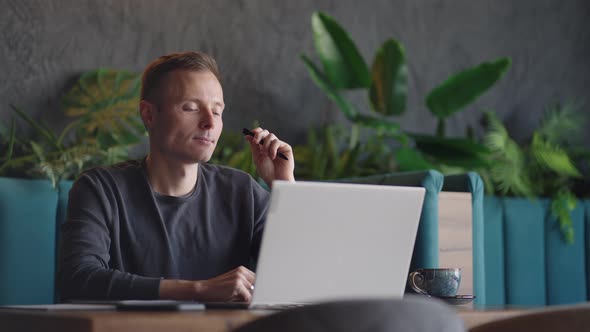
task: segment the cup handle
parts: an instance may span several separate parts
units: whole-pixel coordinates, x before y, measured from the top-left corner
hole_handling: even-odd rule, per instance
[[[410,286],[416,293],[424,295],[429,295],[427,292],[416,285],[415,280],[416,277],[419,276],[423,278],[423,275],[419,272],[411,272],[409,276],[409,282]]]

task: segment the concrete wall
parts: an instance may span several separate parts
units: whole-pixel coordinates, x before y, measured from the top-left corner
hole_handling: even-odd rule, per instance
[[[223,72],[227,111],[224,116],[226,129],[237,130],[256,119],[293,143],[303,141],[306,127],[342,117],[319,89],[314,86],[298,56],[300,52],[313,54],[310,18],[313,11],[322,10],[335,17],[351,34],[369,64],[377,47],[387,38],[394,37],[405,45],[410,65],[410,90],[409,111],[400,119],[405,128],[422,132],[433,132],[436,124],[424,106],[424,98],[430,90],[454,72],[483,61],[502,56],[513,57],[513,66],[508,74],[493,90],[467,111],[449,120],[449,132],[462,133],[466,124],[477,124],[482,108],[496,109],[509,123],[517,137],[527,136],[549,103],[570,98],[587,98],[590,85],[590,4],[587,0],[528,0],[508,1],[486,0],[341,0],[337,1],[219,0],[209,1],[149,0],[0,0],[0,121],[5,125],[12,114],[7,103],[19,105],[35,116],[59,130],[66,122],[59,107],[59,96],[72,85],[79,73],[99,67],[109,67],[140,71],[150,61],[161,54],[182,50],[201,50],[216,56]],[[360,105],[366,106],[364,98],[357,96]]]

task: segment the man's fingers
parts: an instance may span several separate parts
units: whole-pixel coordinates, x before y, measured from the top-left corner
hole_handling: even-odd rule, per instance
[[[279,149],[284,143],[278,139],[276,139],[272,141],[269,146],[269,156],[274,160],[277,156],[278,151]]]
[[[237,268],[237,272],[245,278],[249,283],[250,284],[254,284],[256,279],[256,275],[254,272],[243,266],[241,266]]]
[[[275,147],[277,143],[280,143],[280,141],[274,134],[270,133],[269,135],[264,138],[263,150],[266,152],[264,153],[273,159],[274,159],[276,155],[276,149]]]
[[[269,133],[264,139],[263,147],[268,150],[268,149],[271,145],[273,141],[277,140],[277,137],[273,134],[269,132]]]
[[[255,132],[254,139],[255,143],[260,144],[261,141],[263,140],[267,141],[264,139],[271,133],[267,130],[260,130],[262,131]]]
[[[241,301],[250,302],[252,297],[252,295],[251,284],[247,281],[242,279],[238,279],[234,285],[234,290],[233,295],[231,301]]]

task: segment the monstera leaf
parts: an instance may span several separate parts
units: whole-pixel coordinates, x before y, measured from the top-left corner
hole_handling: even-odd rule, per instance
[[[64,111],[67,116],[78,117],[76,127],[83,130],[88,134],[96,134],[100,131],[115,135],[126,135],[128,140],[130,133],[135,133],[136,142],[145,131],[138,113],[138,108],[140,88],[140,78],[138,74],[120,70],[106,69],[100,69],[82,74],[75,86],[64,96],[63,101]]]

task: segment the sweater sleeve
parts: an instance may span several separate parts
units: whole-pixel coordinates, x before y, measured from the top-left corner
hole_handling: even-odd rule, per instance
[[[260,249],[261,243],[270,197],[270,193],[253,179],[251,178],[253,212],[253,232],[251,246],[251,259],[254,267],[257,261]]]
[[[158,299],[160,278],[149,278],[123,272],[109,267],[109,250],[111,242],[111,219],[113,203],[105,189],[97,177],[85,173],[76,181],[69,194],[67,221],[62,225],[60,246],[58,262],[57,288],[62,300],[80,299],[89,300]]]

